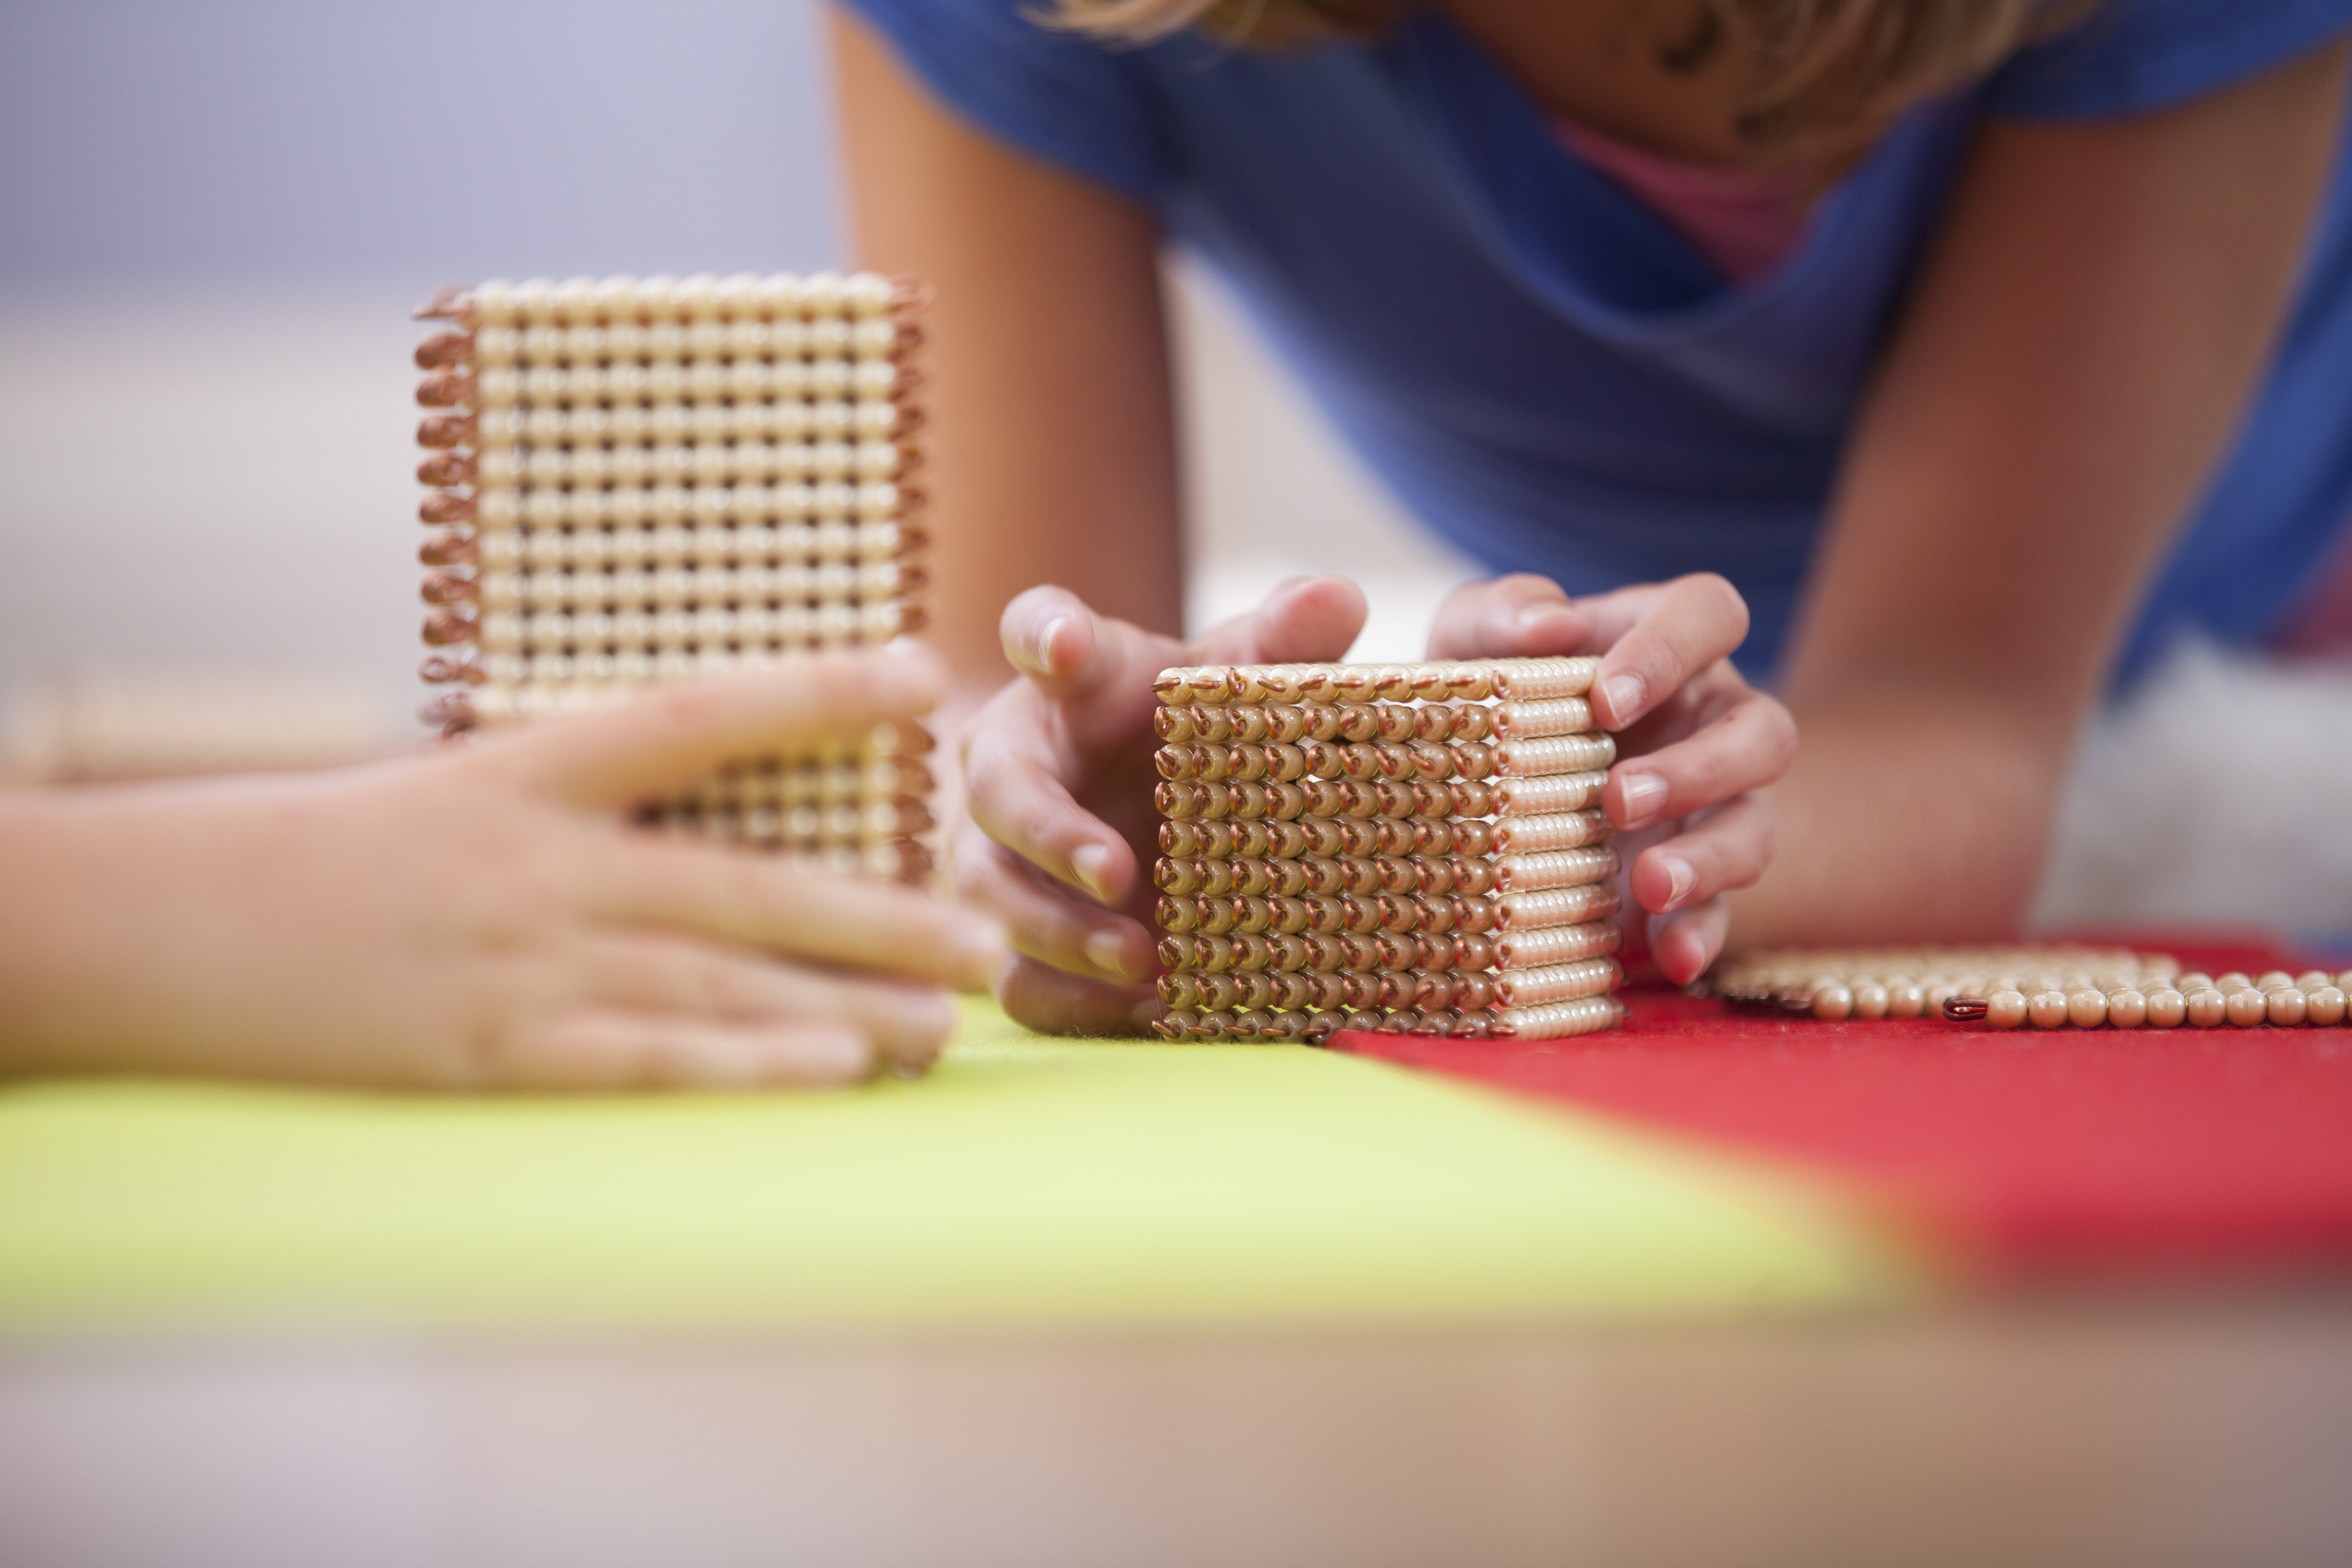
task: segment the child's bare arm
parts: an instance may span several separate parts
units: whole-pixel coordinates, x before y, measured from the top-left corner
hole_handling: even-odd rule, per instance
[[[1734,904],[1738,939],[1752,942],[1973,939],[2014,931],[2036,886],[2063,770],[2139,593],[2241,416],[2279,328],[2337,139],[2346,50],[2338,45],[2232,90],[2168,112],[2095,126],[1996,124],[1988,129],[1858,426],[1783,693],[1803,726],[1804,752],[1777,795],[1782,849],[1771,873]]]
[[[919,88],[861,21],[836,10],[831,25],[860,266],[915,273],[936,286],[928,356],[940,422],[926,437],[933,468],[933,637],[968,701],[992,691],[1012,674],[998,650],[998,616],[1013,595],[1040,582],[1062,583],[1104,613],[1163,634],[1181,630],[1182,581],[1174,430],[1153,217],[1139,205],[1003,147],[959,121]]]
[[[749,749],[861,732],[881,719],[909,716],[936,695],[941,678],[928,657],[870,654],[809,660],[784,673],[725,678],[418,758],[321,774],[0,795],[0,1071],[169,1073],[442,1089],[600,1089],[841,1082],[929,1063],[953,1022],[942,986],[981,987],[1001,968],[1003,936],[991,921],[898,887],[794,868],[748,850],[665,838],[625,825],[626,808]]]

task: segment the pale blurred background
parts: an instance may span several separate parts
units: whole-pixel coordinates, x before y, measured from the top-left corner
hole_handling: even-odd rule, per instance
[[[675,0],[661,6],[500,0],[360,8],[261,1],[11,0],[0,14],[0,701],[19,764],[81,729],[146,732],[163,716],[255,740],[295,729],[331,752],[398,746],[415,737],[417,624],[410,307],[440,283],[498,275],[814,269],[845,261],[813,0]],[[2343,946],[2352,926],[2352,675],[2189,650],[2128,709],[2105,720],[2086,746],[2039,918],[2045,923],[2240,922]],[[1331,438],[1210,279],[1175,262],[1198,622],[1234,613],[1343,537],[1375,606],[1360,657],[1414,657],[1431,606],[1472,568],[1421,535]]]

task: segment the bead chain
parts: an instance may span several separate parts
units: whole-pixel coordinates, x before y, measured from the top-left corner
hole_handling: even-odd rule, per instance
[[[1556,1038],[1608,1028],[1620,1022],[1616,858],[1598,801],[1616,749],[1585,703],[1596,661],[1585,658],[1387,666],[1223,666],[1166,670],[1156,682],[1160,859],[1156,864],[1163,1039],[1321,1039],[1340,1027],[1475,1037]]]
[[[1998,947],[1763,952],[1718,967],[1693,993],[1832,1022],[1932,1016],[1998,1028],[2095,1028],[2339,1026],[2347,1023],[2352,971],[2214,974],[2184,971],[2169,955],[2074,948]]]
[[[919,391],[922,290],[874,274],[493,282],[444,290],[417,314],[451,322],[419,344],[423,501],[419,517],[438,531],[425,544],[425,680],[451,689],[425,710],[446,731],[577,710],[669,680],[738,668],[786,666],[812,649],[881,644],[922,626],[923,550]],[[805,863],[919,881],[931,869],[929,738],[918,728],[886,726],[859,745],[746,760],[639,814],[649,827],[779,849]]]

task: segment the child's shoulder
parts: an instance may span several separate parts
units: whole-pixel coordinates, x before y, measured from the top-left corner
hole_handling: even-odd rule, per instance
[[[2295,58],[2352,28],[2352,0],[2104,0],[2059,33],[2021,52],[1997,72],[1987,91],[1987,108],[1995,114],[2032,119],[2100,119],[2159,110],[2216,91]]]

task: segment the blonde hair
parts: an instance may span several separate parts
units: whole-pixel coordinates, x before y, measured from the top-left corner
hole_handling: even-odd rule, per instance
[[[1675,71],[1695,70],[1727,44],[1738,50],[1745,68],[1737,110],[1738,132],[1753,146],[1776,147],[1878,127],[1911,105],[1987,72],[2028,42],[2081,16],[2098,0],[1704,0],[1699,25],[1689,37],[1661,49],[1660,61]],[[1192,27],[1239,47],[1279,48],[1333,39],[1377,37],[1412,10],[1413,0],[1055,0],[1057,23],[1107,41],[1144,44]]]

